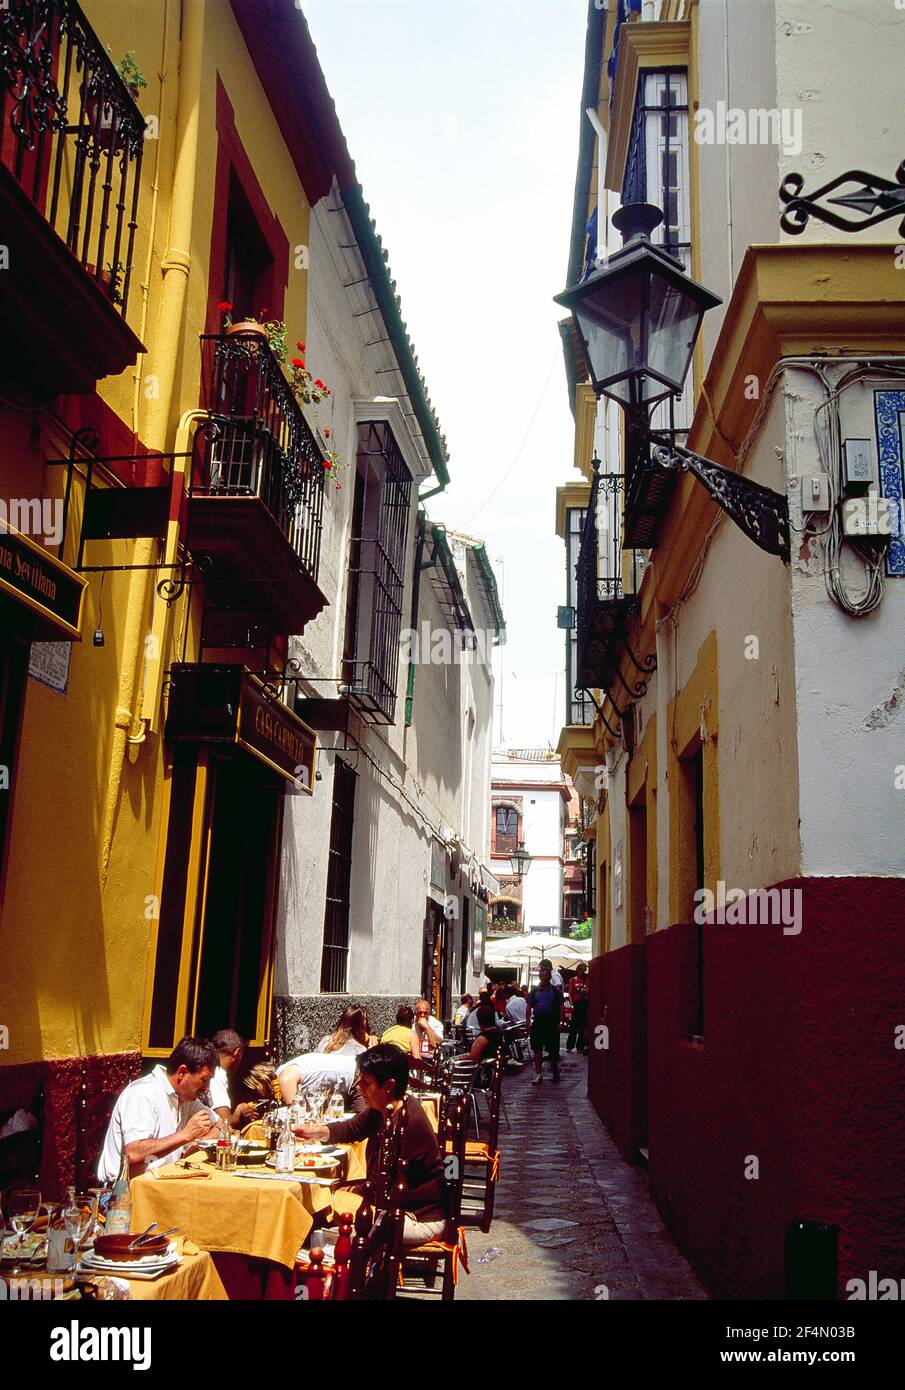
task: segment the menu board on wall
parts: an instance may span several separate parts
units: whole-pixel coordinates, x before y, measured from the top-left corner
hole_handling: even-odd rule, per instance
[[[67,694],[72,643],[63,641],[51,641],[49,642],[32,642],[30,647],[28,675],[61,695]]]

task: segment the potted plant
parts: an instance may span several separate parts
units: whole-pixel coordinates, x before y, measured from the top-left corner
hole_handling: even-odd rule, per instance
[[[96,74],[88,93],[85,105],[90,130],[100,147],[109,148],[112,144],[118,152],[125,144],[125,133],[120,122],[114,139],[115,113],[113,103],[105,98],[106,94]],[[140,92],[148,86],[147,79],[138,67],[134,52],[130,51],[115,65],[115,70],[127,88],[133,101],[137,101]]]
[[[133,51],[129,51],[124,56],[115,66],[120,77],[129,91],[133,99],[137,101],[140,92],[148,86],[147,80],[139,68]]]
[[[239,333],[252,334],[264,339],[268,339],[268,333],[265,325],[260,318],[250,315],[234,321],[232,317],[234,306],[230,301],[221,301],[217,306],[218,310],[223,316],[223,328],[228,337]],[[265,311],[261,311],[262,318]]]

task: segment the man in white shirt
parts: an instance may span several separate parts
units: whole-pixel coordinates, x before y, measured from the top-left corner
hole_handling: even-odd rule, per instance
[[[118,1177],[124,1152],[129,1161],[129,1177],[137,1176],[148,1168],[177,1161],[184,1149],[210,1133],[217,1123],[217,1117],[199,1098],[209,1087],[218,1059],[216,1051],[208,1040],[187,1037],[182,1039],[164,1065],[155,1067],[151,1074],[130,1083],[119,1096],[113,1110],[98,1165],[98,1174],[101,1182],[112,1182]]]
[[[288,1105],[317,1091],[332,1089],[348,1096],[354,1084],[358,1058],[347,1054],[339,1053],[329,1054],[314,1052],[301,1055],[281,1065],[276,1073],[284,1103]]]

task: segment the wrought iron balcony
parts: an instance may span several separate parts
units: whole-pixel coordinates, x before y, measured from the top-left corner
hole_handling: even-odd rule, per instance
[[[637,602],[635,595],[638,566],[636,557],[632,554],[630,586],[627,590],[622,579],[623,559],[620,537],[622,520],[619,502],[624,486],[624,475],[602,475],[595,469],[582,535],[577,568],[577,598],[578,654],[575,684],[577,690],[608,689],[618,666],[617,640]],[[611,524],[606,557],[608,575],[600,577],[598,526],[598,498],[601,490],[613,497],[614,505],[608,512]]]
[[[9,247],[9,273],[2,275],[4,308],[24,325],[14,354],[3,353],[5,373],[48,392],[92,390],[98,378],[125,369],[142,346],[124,322],[130,289],[145,121],[101,43],[74,0],[6,0],[0,7],[0,190],[4,206],[4,241]]]
[[[198,432],[190,492],[188,548],[210,557],[204,585],[221,608],[281,607],[288,632],[297,632],[327,604],[317,585],[320,557],[325,469],[321,450],[265,338],[247,333],[202,336],[203,400],[209,419]]]

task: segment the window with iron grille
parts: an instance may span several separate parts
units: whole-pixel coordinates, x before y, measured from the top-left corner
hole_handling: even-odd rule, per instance
[[[376,723],[394,724],[406,558],[406,548],[412,481],[389,426],[384,422],[360,423],[353,509],[349,589],[344,650],[344,676],[351,699],[365,718]]]
[[[349,943],[350,892],[356,773],[348,764],[337,758],[334,774],[321,978],[320,988],[322,993],[345,993],[347,989],[347,974]]]
[[[643,71],[640,76],[622,190],[622,203],[647,202],[661,208],[664,221],[652,234],[651,239],[683,264],[686,272],[691,273],[687,75],[684,70]],[[671,432],[680,443],[686,438],[692,415],[692,388],[688,383],[681,397],[664,401],[653,412],[652,423],[655,428]]]
[[[513,853],[518,847],[519,814],[515,808],[499,806],[495,808],[493,834],[493,848],[492,852],[498,855],[507,855]]]

